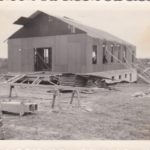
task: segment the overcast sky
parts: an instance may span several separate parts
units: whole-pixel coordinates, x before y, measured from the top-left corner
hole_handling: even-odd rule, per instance
[[[99,2],[94,1],[82,2],[83,1],[77,2],[70,2],[72,1],[67,2],[59,0],[55,2],[51,1],[44,1],[38,0],[34,1],[26,0],[25,2],[21,1],[17,1],[13,2],[9,1],[4,1],[0,3],[0,57],[7,57],[7,41],[5,41],[9,36],[22,26],[12,24],[21,16],[28,17],[37,10],[40,10],[53,15],[62,16],[67,16],[80,22],[84,24],[88,25],[104,30],[113,34],[133,44],[137,47],[137,57],[150,57],[150,2],[129,2],[125,1],[119,2],[110,1],[112,2],[97,1]]]

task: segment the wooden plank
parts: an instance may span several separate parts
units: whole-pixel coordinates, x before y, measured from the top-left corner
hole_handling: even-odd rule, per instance
[[[35,79],[32,83],[32,84],[36,84],[37,82],[38,80],[39,82],[40,77],[39,77],[35,78]]]
[[[148,79],[142,75],[140,74],[138,74],[139,77],[147,83],[150,84],[150,79]]]

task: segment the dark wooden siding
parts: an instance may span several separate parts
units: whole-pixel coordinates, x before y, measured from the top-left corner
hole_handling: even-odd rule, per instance
[[[85,72],[87,66],[86,65],[86,60],[85,56],[86,52],[86,46],[85,42],[86,38],[86,34],[77,34],[73,35],[66,35],[58,36],[38,37],[30,38],[10,39],[8,41],[8,57],[9,57],[8,61],[9,67],[9,71],[16,72],[27,72],[34,71],[34,56],[33,52],[34,48],[49,47],[53,48],[52,49],[52,71],[57,72]]]
[[[11,39],[13,40],[8,40],[8,70],[11,72],[29,72],[34,70],[34,63],[33,52],[31,48],[32,46],[32,41],[29,40],[25,41],[27,40],[17,39]]]
[[[118,62],[115,58],[113,64],[110,60],[111,57],[108,53],[108,62],[107,64],[103,64],[103,53],[102,46],[104,41],[99,39],[92,38],[88,36],[85,34],[75,34],[73,35],[61,35],[57,36],[39,37],[30,38],[10,39],[8,41],[8,57],[9,57],[8,61],[9,71],[18,72],[27,72],[34,71],[34,56],[33,52],[34,48],[49,47],[53,48],[52,49],[52,71],[57,72],[70,72],[74,73],[79,72],[79,73],[90,72],[98,72],[112,70],[117,70],[124,69],[128,68],[125,63],[123,64],[119,62]],[[92,64],[92,49],[93,45],[97,45],[97,64]],[[128,63],[131,63],[132,59],[132,51],[135,51],[135,47],[129,46],[127,46],[127,57]],[[108,41],[106,42],[107,50],[110,51],[111,49],[111,44],[120,44]],[[122,63],[123,51],[124,45],[120,45],[120,60]],[[115,49],[114,54],[117,58],[119,49]]]
[[[52,16],[50,16],[44,13],[41,13],[38,15],[33,19],[26,24],[19,30],[10,37],[11,39],[14,38],[18,38],[33,37],[50,36],[58,35],[73,34],[85,33],[85,32],[77,28],[75,29],[75,33],[72,33],[70,27],[69,29],[68,24]]]

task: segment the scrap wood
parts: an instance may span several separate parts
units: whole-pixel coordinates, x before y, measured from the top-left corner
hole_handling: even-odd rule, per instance
[[[144,73],[150,70],[150,67],[148,67],[144,69],[143,72]]]
[[[143,76],[145,75],[138,74],[138,77],[144,81],[145,83],[150,84],[150,79],[148,79],[145,77]]]
[[[110,86],[109,85],[107,89],[110,90],[116,91],[120,91],[118,88]]]
[[[150,89],[149,89],[145,91],[142,91],[136,92],[131,96],[136,97],[143,97],[150,96]]]
[[[91,107],[85,106],[83,106],[80,108],[87,112],[93,112],[93,109]]]
[[[93,94],[97,92],[97,89],[93,88],[89,88],[81,90],[81,93],[88,94]]]
[[[18,74],[14,76],[10,76],[6,74],[5,77],[5,78],[9,78],[5,80],[8,80],[4,83],[14,83],[18,81],[19,80],[23,79],[25,76],[25,74]]]
[[[145,93],[141,91],[139,92],[137,92],[132,95],[134,97],[141,97],[145,96]]]

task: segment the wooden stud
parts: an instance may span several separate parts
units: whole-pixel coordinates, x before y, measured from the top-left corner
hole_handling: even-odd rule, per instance
[[[71,101],[70,99],[70,104],[74,103],[73,102],[73,99],[75,94],[75,90],[73,90],[72,92]]]
[[[78,107],[80,107],[80,93],[78,89],[76,91],[77,95]]]
[[[55,90],[54,95],[53,93],[53,98],[51,108],[53,109],[55,106],[56,101],[56,97],[60,95],[59,90]]]
[[[53,95],[53,98],[51,108],[53,109],[55,106],[56,94],[56,90]]]
[[[73,90],[70,102],[71,105],[73,102],[73,100],[76,93],[77,95],[78,107],[80,106],[80,93],[78,89],[74,89],[76,90]]]
[[[12,91],[14,87],[13,85],[10,85],[9,96],[10,99],[12,96]]]
[[[20,109],[21,107],[20,112],[20,114],[19,112],[20,117],[24,115],[25,113],[24,108],[25,106],[23,101],[21,101],[20,105],[21,105]]]

